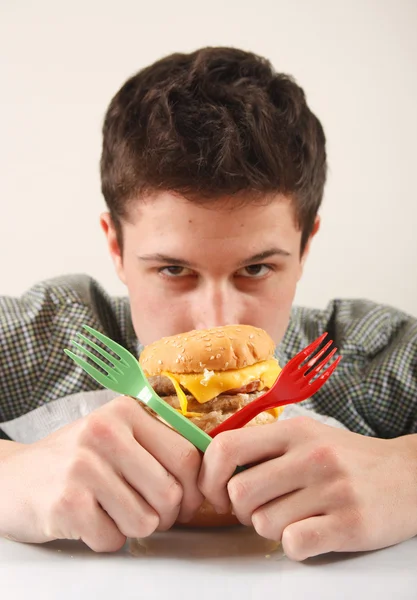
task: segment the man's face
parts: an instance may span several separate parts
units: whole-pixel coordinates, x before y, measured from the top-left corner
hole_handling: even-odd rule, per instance
[[[135,332],[142,344],[148,344],[160,338],[191,330],[231,324],[248,324],[265,329],[276,343],[280,342],[287,327],[292,303],[307,251],[300,257],[301,232],[296,225],[290,200],[279,195],[263,206],[252,202],[232,210],[229,202],[219,200],[209,207],[199,206],[166,191],[144,202],[138,202],[131,214],[130,222],[123,222],[123,256],[118,246],[114,228],[108,213],[101,216],[101,225],[106,234],[111,255],[120,278],[127,286]]]

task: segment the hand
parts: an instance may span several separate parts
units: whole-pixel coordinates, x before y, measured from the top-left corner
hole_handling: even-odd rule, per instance
[[[231,507],[242,524],[252,525],[261,536],[282,542],[285,553],[294,560],[303,560],[311,556],[332,551],[356,551],[380,548],[400,542],[417,534],[417,436],[413,435],[391,440],[382,440],[363,436],[321,424],[309,418],[301,417],[219,434],[207,449],[200,474],[199,485],[203,493],[219,512],[226,512]],[[234,476],[236,465],[258,464]]]
[[[6,454],[0,462],[0,535],[22,542],[44,542],[56,539],[81,539],[95,551],[114,551],[120,549],[128,537],[146,537],[157,529],[166,530],[177,520],[185,521],[191,518],[204,499],[196,486],[201,461],[199,451],[180,435],[151,416],[132,398],[121,397],[36,443],[19,447],[12,453]]]

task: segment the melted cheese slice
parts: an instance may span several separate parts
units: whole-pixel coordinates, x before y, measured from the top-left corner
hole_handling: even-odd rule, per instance
[[[229,390],[239,388],[257,380],[261,381],[260,389],[272,386],[281,370],[276,360],[272,359],[267,361],[263,361],[254,365],[235,370],[225,371],[211,372],[209,376],[202,374],[170,374],[182,387],[186,389],[195,397],[198,402],[202,404]]]
[[[173,375],[174,374],[164,371],[163,370],[162,374],[170,379],[173,384],[180,403],[180,411],[184,416],[191,417],[198,417],[202,413],[188,412],[188,401],[185,394],[181,388],[178,382]]]
[[[162,374],[170,379],[173,384],[179,399],[182,414],[186,416],[198,416],[200,413],[188,413],[188,405],[186,396],[180,386],[188,390],[199,403],[202,404],[211,400],[217,396],[230,390],[240,388],[253,381],[259,380],[260,384],[259,389],[270,388],[277,378],[281,370],[275,358],[267,361],[263,361],[254,365],[235,370],[225,371],[218,371],[195,374],[175,374],[171,372],[163,371]],[[280,409],[271,409],[270,413],[277,417],[281,411]]]

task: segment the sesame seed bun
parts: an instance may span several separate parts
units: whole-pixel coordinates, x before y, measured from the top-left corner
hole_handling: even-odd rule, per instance
[[[154,376],[159,374],[163,371],[185,374],[200,373],[206,368],[215,371],[222,371],[238,369],[272,358],[274,353],[274,342],[264,330],[247,325],[231,325],[203,330],[195,330],[185,333],[161,339],[145,347],[140,356],[140,363],[146,375]]]

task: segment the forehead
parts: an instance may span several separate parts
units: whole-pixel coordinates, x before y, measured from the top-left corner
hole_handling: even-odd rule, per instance
[[[250,200],[234,202],[229,198],[220,199],[205,205],[195,203],[165,191],[148,199],[139,201],[131,208],[129,222],[122,224],[126,243],[134,243],[141,251],[144,247],[148,251],[186,251],[191,249],[195,252],[204,251],[213,244],[220,249],[233,250],[247,246],[249,251],[261,251],[266,246],[277,244],[290,246],[287,251],[291,251],[299,244],[301,233],[295,221],[291,200],[283,196],[265,198],[263,202]]]

